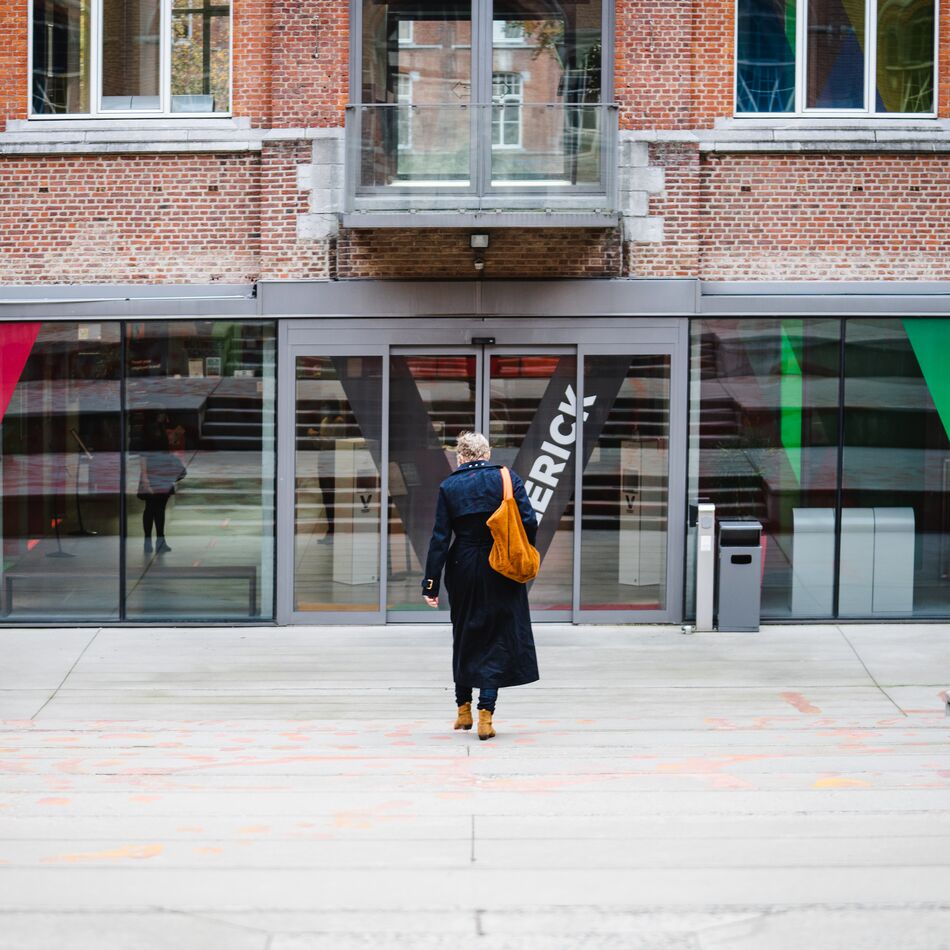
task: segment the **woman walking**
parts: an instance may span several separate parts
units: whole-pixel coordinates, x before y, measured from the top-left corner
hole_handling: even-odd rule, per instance
[[[540,679],[531,627],[526,585],[512,581],[493,570],[488,562],[493,540],[486,522],[504,498],[501,466],[490,464],[490,445],[483,434],[463,431],[456,445],[458,469],[440,484],[436,517],[422,584],[423,599],[431,607],[438,607],[443,566],[453,628],[453,667],[458,715],[453,728],[470,730],[473,723],[471,711],[472,689],[479,687],[478,739],[485,740],[495,736],[492,720],[499,688],[527,684]],[[529,542],[534,543],[538,522],[520,478],[511,471],[512,487]]]

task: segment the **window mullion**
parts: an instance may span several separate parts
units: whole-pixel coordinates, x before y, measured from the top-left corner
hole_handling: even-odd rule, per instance
[[[796,12],[796,79],[795,102],[795,114],[804,114],[806,101],[807,57],[807,32],[808,0],[798,0]]]
[[[160,107],[162,114],[169,114],[171,110],[171,45],[172,23],[172,0],[162,0],[160,47]]]
[[[90,115],[100,115],[101,107],[102,69],[103,62],[102,51],[102,34],[103,0],[94,0],[90,5],[91,26],[90,33]]]

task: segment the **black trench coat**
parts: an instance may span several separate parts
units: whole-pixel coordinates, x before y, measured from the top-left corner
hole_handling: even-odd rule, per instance
[[[485,521],[501,503],[503,489],[499,466],[482,461],[464,464],[441,484],[434,527],[421,592],[430,597],[438,596],[443,566],[453,629],[453,670],[455,683],[466,687],[497,688],[527,684],[540,679],[527,599],[527,586],[510,580],[495,572],[488,564],[493,539]],[[534,544],[538,523],[520,477],[511,472],[513,490],[529,540]]]

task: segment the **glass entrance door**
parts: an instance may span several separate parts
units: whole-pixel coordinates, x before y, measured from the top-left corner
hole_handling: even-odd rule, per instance
[[[528,595],[535,621],[667,620],[675,576],[671,576],[669,499],[671,466],[672,349],[668,347],[500,346],[397,347],[384,342],[355,354],[332,346],[293,350],[294,396],[282,396],[294,416],[292,585],[284,582],[285,595],[292,598],[291,618],[302,621],[447,622],[447,597],[436,612],[421,603],[421,581],[441,481],[455,469],[455,442],[463,430],[483,431],[492,445],[492,459],[518,472],[540,521],[537,542],[543,566]]]

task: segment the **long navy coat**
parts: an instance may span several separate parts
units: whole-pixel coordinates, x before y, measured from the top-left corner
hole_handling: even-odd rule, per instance
[[[461,686],[485,688],[516,686],[539,680],[539,676],[527,597],[527,587],[497,574],[488,563],[493,538],[485,522],[501,503],[503,492],[500,466],[480,460],[462,465],[440,485],[436,517],[422,585],[423,595],[438,596],[443,566],[453,628],[453,669],[455,682]],[[529,541],[534,542],[537,529],[537,520],[520,478],[511,471],[512,485]]]

